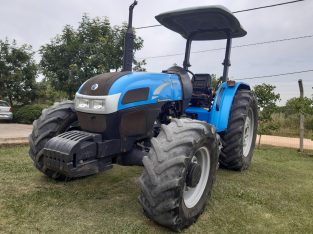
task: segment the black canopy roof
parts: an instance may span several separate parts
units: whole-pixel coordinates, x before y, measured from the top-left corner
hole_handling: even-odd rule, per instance
[[[175,31],[181,35],[186,39],[199,40],[212,40],[227,39],[227,35],[226,32],[229,32],[230,38],[244,37],[247,33],[241,26],[237,18],[226,8],[222,6],[206,6],[202,7],[189,8],[178,10],[168,12],[160,14],[155,17],[160,23],[171,30]]]

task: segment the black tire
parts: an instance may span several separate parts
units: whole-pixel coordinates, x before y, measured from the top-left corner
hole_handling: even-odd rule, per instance
[[[173,119],[169,125],[162,125],[159,135],[155,138],[151,138],[151,148],[148,155],[143,158],[143,162],[145,169],[140,178],[141,193],[139,197],[139,201],[143,208],[146,216],[159,224],[170,228],[176,231],[179,231],[194,223],[198,217],[203,211],[208,198],[211,193],[216,174],[218,161],[219,149],[219,140],[214,127],[204,122],[190,119]],[[196,205],[187,207],[187,201],[184,196],[186,192],[185,188],[188,170],[192,164],[191,160],[196,153],[206,148],[209,153],[209,160],[207,164],[210,169],[207,173],[208,177],[206,182],[202,183],[202,176],[205,180],[205,174],[202,170],[199,185],[203,185],[204,190],[199,190],[199,195],[195,201]]]
[[[66,131],[71,127],[73,123],[77,122],[77,116],[76,112],[74,108],[74,103],[71,101],[67,101],[55,104],[51,107],[43,110],[41,117],[33,122],[33,130],[29,137],[29,143],[30,147],[29,151],[29,155],[37,169],[49,177],[58,180],[64,180],[71,179],[67,177],[56,172],[46,168],[43,163],[43,149],[47,141],[55,136],[60,134]]]
[[[227,130],[221,135],[223,146],[220,156],[220,164],[222,168],[234,170],[245,170],[250,166],[254,151],[257,131],[258,117],[257,106],[257,102],[255,97],[251,90],[238,90],[234,98],[232,106]],[[245,127],[246,121],[251,118],[251,131]],[[244,133],[248,131],[250,132],[249,138],[248,143],[244,138],[248,135]],[[245,144],[250,145],[250,148],[245,148]],[[254,117],[249,117],[252,115]]]

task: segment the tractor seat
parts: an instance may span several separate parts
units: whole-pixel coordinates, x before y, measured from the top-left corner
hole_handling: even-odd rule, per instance
[[[203,107],[207,107],[208,109],[211,105],[212,97],[212,92],[211,83],[212,79],[210,75],[211,74],[195,74],[192,80],[193,87],[193,91],[191,101],[190,101],[192,106]]]

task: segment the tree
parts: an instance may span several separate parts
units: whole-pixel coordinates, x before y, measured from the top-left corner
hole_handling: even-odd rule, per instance
[[[278,127],[272,120],[272,115],[275,111],[277,106],[276,107],[276,102],[281,99],[280,98],[280,94],[276,94],[275,91],[275,86],[263,83],[263,84],[255,86],[254,89],[258,103],[259,111],[259,125],[258,127],[259,141],[258,145],[260,145],[261,137],[262,135],[267,134],[268,134],[272,131],[277,129]]]
[[[280,94],[276,94],[274,91],[276,87],[276,86],[271,85],[263,83],[264,84],[258,85],[257,84],[254,88],[254,93],[255,93],[257,97],[258,105],[261,109],[268,108],[273,109],[271,108],[276,107],[276,103],[279,99],[280,101]]]
[[[211,82],[211,86],[214,90],[218,84],[221,84],[221,80],[218,78],[216,74],[211,74],[212,81]]]
[[[3,99],[8,99],[12,107],[17,103],[27,104],[28,103],[35,99],[36,92],[36,88],[37,66],[33,58],[34,53],[32,50],[31,46],[25,44],[19,47],[14,39],[12,43],[10,43],[7,38],[5,41],[0,40],[0,79],[1,95]]]
[[[92,19],[84,15],[77,29],[75,29],[69,25],[65,26],[61,34],[57,36],[49,43],[43,46],[40,51],[42,55],[42,59],[40,63],[45,77],[50,81],[52,86],[57,90],[67,92],[68,98],[72,98],[80,85],[86,80],[96,75],[113,70],[117,71],[121,69],[122,64],[124,41],[124,36],[128,25],[117,26],[111,27],[108,18],[96,18]],[[139,37],[135,36],[134,51],[140,50],[143,46],[143,40]],[[136,61],[136,70],[143,70],[142,66],[146,61]]]
[[[285,107],[285,113],[288,114],[297,114],[301,113],[311,115],[313,114],[313,99],[312,99],[305,97],[302,98],[298,97],[299,98],[295,97],[288,100]]]
[[[311,99],[307,97],[299,98],[301,97],[295,97],[288,100],[284,109],[284,113],[288,116],[292,115],[296,115],[300,117],[299,114],[304,114],[305,117],[304,124],[305,129],[309,130],[313,130],[313,99]],[[313,140],[313,135],[312,133],[311,139]]]
[[[67,99],[67,94],[64,92],[55,90],[49,81],[45,79],[43,79],[43,80],[37,83],[37,87],[36,102],[40,104],[46,104],[51,105],[55,102],[65,100]]]
[[[141,72],[145,72],[146,70],[146,68],[142,67],[146,65],[146,61],[145,59],[141,61],[134,60],[134,64],[135,66],[133,68],[134,71]]]

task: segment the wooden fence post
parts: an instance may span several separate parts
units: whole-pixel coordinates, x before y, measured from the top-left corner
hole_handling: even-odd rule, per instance
[[[302,154],[303,150],[303,146],[304,132],[304,116],[301,110],[300,111],[300,124],[299,128],[300,132],[300,151]],[[304,96],[303,87],[302,79],[299,79],[298,81],[300,92],[300,100],[302,101]]]

